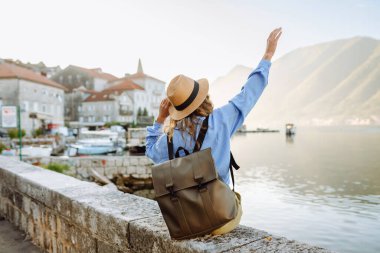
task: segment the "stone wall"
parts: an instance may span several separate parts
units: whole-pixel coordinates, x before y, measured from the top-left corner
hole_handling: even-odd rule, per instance
[[[85,182],[69,176],[40,168],[9,158],[0,156],[0,214],[24,231],[34,244],[48,252],[114,253],[121,252],[329,252],[326,250],[271,235],[266,232],[252,228],[240,226],[232,232],[226,235],[213,237],[207,236],[190,240],[179,241],[171,240],[157,205],[155,201],[124,193],[108,187],[102,187],[90,182]]]
[[[135,177],[142,178],[147,178],[151,177],[151,169],[152,163],[150,159],[145,156],[92,156],[88,157],[72,157],[68,158],[56,157],[46,157],[24,158],[24,161],[31,163],[38,162],[45,164],[54,163],[65,164],[69,165],[71,169],[64,173],[80,179],[88,179],[90,174],[90,170],[93,169],[102,175],[106,175],[107,177],[112,178],[113,173],[121,173],[127,175],[131,175]]]

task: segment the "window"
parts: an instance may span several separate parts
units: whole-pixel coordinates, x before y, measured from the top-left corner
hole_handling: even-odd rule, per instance
[[[79,117],[79,121],[82,122],[83,122],[84,118],[83,117]]]
[[[47,105],[46,104],[42,104],[41,107],[41,111],[45,113],[46,111],[47,113]]]
[[[39,108],[38,103],[39,102],[34,102],[33,105],[33,110],[36,112],[40,111],[39,110],[38,106]]]
[[[28,110],[29,112],[29,102],[28,101],[24,101],[22,104],[22,109],[27,112]],[[1,99],[0,101],[0,108],[1,106]]]

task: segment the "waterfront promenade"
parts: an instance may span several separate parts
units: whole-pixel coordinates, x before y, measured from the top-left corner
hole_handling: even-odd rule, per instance
[[[0,253],[42,253],[43,251],[36,246],[30,241],[26,239],[26,234],[18,229],[12,224],[7,220],[4,219],[4,217],[0,216]]]

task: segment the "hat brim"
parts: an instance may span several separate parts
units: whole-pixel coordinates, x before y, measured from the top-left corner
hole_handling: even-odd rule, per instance
[[[207,79],[203,78],[196,81],[199,83],[199,90],[197,95],[193,102],[187,107],[183,110],[179,111],[171,104],[169,108],[169,113],[171,118],[175,120],[180,120],[186,117],[196,110],[203,102],[206,98],[208,94],[209,88],[209,83]]]

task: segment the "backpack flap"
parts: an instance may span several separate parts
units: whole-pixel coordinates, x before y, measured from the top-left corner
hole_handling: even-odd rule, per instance
[[[154,166],[152,169],[152,175],[156,198],[166,195],[171,194],[184,189],[201,186],[204,184],[217,179],[218,176],[215,167],[214,161],[211,154],[211,147],[203,150],[193,153],[183,157],[179,157]]]

